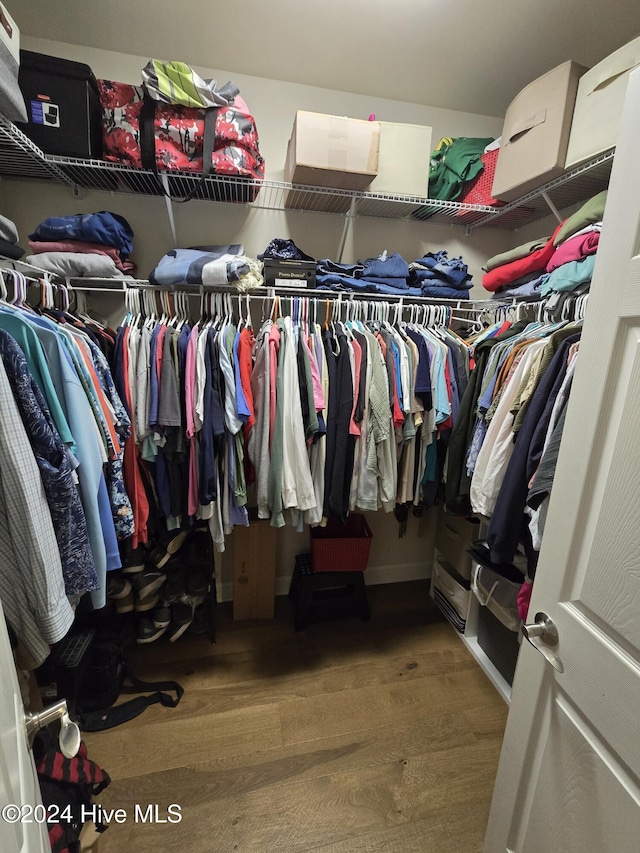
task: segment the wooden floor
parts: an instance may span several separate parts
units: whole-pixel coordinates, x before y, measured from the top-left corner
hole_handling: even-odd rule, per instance
[[[147,679],[178,679],[186,690],[176,710],[153,706],[137,719],[108,732],[85,736],[90,755],[112,775],[112,784],[96,801],[105,808],[126,808],[128,823],[111,826],[101,840],[100,853],[234,853],[475,853],[481,849],[508,708],[453,631],[428,603],[425,583],[406,583],[369,588],[372,621],[342,620],[313,625],[300,635],[293,632],[288,601],[279,598],[275,621],[263,623],[232,623],[229,605],[219,605],[218,643],[213,647],[205,637],[184,637],[174,644],[162,641],[134,649],[132,659],[137,675]],[[134,805],[158,804],[162,817],[172,802],[183,807],[181,824],[134,824]]]

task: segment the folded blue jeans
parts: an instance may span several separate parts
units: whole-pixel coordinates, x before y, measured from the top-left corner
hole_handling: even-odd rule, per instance
[[[317,261],[317,275],[334,274],[348,276],[354,276],[365,268],[360,263],[352,265],[343,264],[327,259]]]
[[[360,262],[363,268],[361,273],[356,273],[358,277],[367,278],[407,278],[409,273],[409,268],[408,264],[401,255],[396,253],[386,257],[384,260],[380,258],[373,258]]]
[[[369,275],[363,277],[359,280],[370,282],[370,283],[382,285],[401,290],[406,290],[409,286],[406,278],[400,278],[390,277],[386,278]]]
[[[453,299],[465,300],[469,298],[470,289],[460,289],[444,286],[427,286],[422,286],[421,293],[422,296],[434,298]]]
[[[316,279],[316,285],[318,289],[341,290],[351,290],[357,292],[376,292],[377,285],[348,276],[334,274],[317,274]]]

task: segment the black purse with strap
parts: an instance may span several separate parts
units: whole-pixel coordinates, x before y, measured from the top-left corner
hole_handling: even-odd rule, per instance
[[[157,704],[172,708],[177,706],[184,693],[182,686],[174,681],[145,682],[137,678],[132,671],[123,647],[116,639],[102,638],[94,642],[84,672],[77,700],[78,724],[83,731],[92,732],[107,730],[137,717],[149,706]],[[145,693],[153,690],[148,696],[140,696],[115,706],[120,695]],[[174,698],[165,690],[175,693]]]

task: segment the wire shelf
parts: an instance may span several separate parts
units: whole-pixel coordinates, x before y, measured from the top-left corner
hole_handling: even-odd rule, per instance
[[[545,194],[558,210],[566,209],[587,199],[607,188],[609,182],[615,150],[613,147],[594,158],[508,204],[494,211],[491,216],[481,218],[470,227],[491,226],[514,228],[547,216],[552,212],[545,198]]]
[[[4,117],[0,115],[0,175],[8,177],[36,180],[56,181],[72,186],[72,181],[56,166],[47,162],[43,153],[33,142],[14,125]]]
[[[171,171],[159,174],[118,163],[45,154],[11,122],[0,116],[0,175],[13,178],[54,181],[70,186],[99,191],[122,192],[161,197],[167,192],[177,201],[193,193],[195,199],[225,203],[243,204],[255,209],[308,211],[355,216],[410,220],[438,224],[458,225],[470,231],[478,227],[494,226],[506,228],[515,228],[549,215],[548,198],[557,209],[565,209],[605,189],[608,184],[615,149],[611,149],[539,188],[500,208],[404,195],[379,194],[331,188],[298,185],[272,180],[258,181],[229,176],[214,176],[203,180],[194,173]]]
[[[413,196],[381,195],[342,189],[300,185],[270,180],[259,181],[228,176],[209,177],[203,181],[199,176],[189,172],[168,171],[159,175],[147,170],[137,169],[121,164],[101,161],[47,156],[47,161],[61,170],[75,184],[89,189],[119,191],[148,195],[163,196],[165,188],[174,199],[181,199],[194,192],[194,199],[226,203],[246,204],[256,209],[281,210],[293,210],[390,218],[429,220],[465,225],[494,213],[492,208],[479,205],[466,205]]]

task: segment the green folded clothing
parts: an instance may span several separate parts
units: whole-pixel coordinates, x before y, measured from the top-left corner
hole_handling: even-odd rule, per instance
[[[556,247],[563,242],[586,226],[602,221],[608,192],[604,190],[586,202],[578,211],[568,218],[561,229],[555,236],[554,243]]]
[[[477,176],[484,167],[481,158],[485,148],[492,142],[493,138],[462,138],[442,138],[431,156],[429,183],[429,197],[441,200],[454,200],[462,194],[464,184]]]

